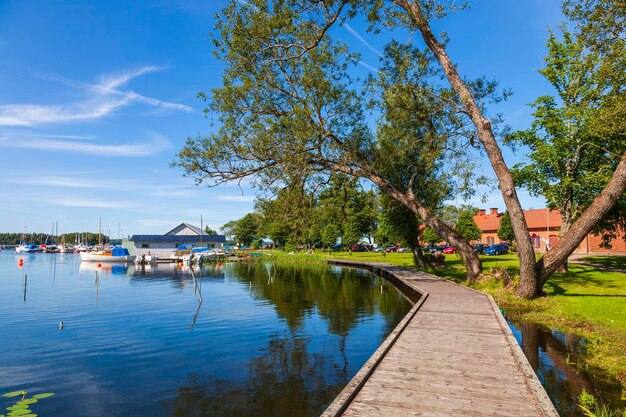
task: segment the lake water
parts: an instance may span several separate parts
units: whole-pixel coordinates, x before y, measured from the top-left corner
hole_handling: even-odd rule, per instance
[[[624,408],[626,404],[622,396],[621,385],[617,381],[609,379],[577,365],[581,357],[585,355],[588,348],[588,342],[583,338],[573,334],[548,328],[528,320],[520,320],[513,311],[506,319],[519,344],[560,415],[565,416],[578,416],[583,417],[585,415],[578,406],[578,397],[584,391],[593,395],[602,402],[616,409]]]
[[[26,256],[5,251],[0,253],[0,394],[22,389],[32,394],[51,392],[55,395],[30,406],[40,417],[67,416],[318,416],[349,381],[412,306],[390,283],[367,272],[335,268],[285,268],[275,271],[263,264],[228,264],[195,270],[171,265],[148,267],[84,264],[77,255],[41,254]],[[0,396],[0,414],[16,401]],[[16,264],[19,258],[26,260],[21,268]]]

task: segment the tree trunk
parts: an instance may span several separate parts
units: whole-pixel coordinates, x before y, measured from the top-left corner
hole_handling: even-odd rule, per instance
[[[518,296],[525,298],[535,297],[541,290],[535,266],[535,255],[522,208],[518,198],[512,176],[505,163],[498,145],[491,129],[491,122],[483,116],[470,91],[464,83],[450,59],[442,44],[434,36],[426,18],[417,2],[411,2],[407,0],[394,0],[395,3],[405,10],[420,32],[426,44],[438,59],[450,84],[460,98],[464,108],[477,130],[478,137],[482,144],[493,168],[498,178],[504,201],[509,212],[518,247],[520,260],[520,284],[516,292]],[[463,259],[463,251],[458,251]]]
[[[540,289],[548,279],[558,268],[573,252],[601,219],[611,210],[626,190],[626,153],[625,151],[610,181],[601,193],[595,198],[593,202],[562,237],[557,246],[549,251],[537,262],[536,268],[539,280]]]
[[[425,268],[427,267],[427,263],[423,253],[419,245],[415,246],[412,246],[411,248],[413,255],[415,266],[418,268]]]
[[[477,278],[482,271],[482,264],[478,256],[474,251],[472,246],[466,241],[453,229],[443,222],[415,197],[411,191],[411,187],[409,187],[409,191],[405,192],[400,191],[393,185],[370,170],[365,168],[354,168],[343,165],[329,164],[327,168],[338,172],[342,172],[350,175],[369,179],[383,192],[384,192],[391,198],[402,204],[415,214],[420,217],[425,224],[430,227],[445,240],[456,248],[467,269],[467,275],[468,279],[473,280]]]
[[[468,279],[473,280],[477,278],[482,271],[482,264],[478,256],[473,249],[456,231],[440,220],[416,199],[401,193],[396,190],[378,186],[390,195],[390,196],[403,204],[422,219],[426,225],[430,227],[445,240],[457,249],[457,252],[463,261],[467,269],[467,275]]]

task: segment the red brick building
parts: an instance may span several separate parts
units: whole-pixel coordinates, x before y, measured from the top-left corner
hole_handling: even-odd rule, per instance
[[[546,248],[547,241],[551,247],[555,246],[558,242],[560,235],[561,218],[559,212],[543,208],[545,209],[524,210],[526,220],[536,252],[544,252]],[[475,222],[483,232],[481,239],[481,243],[492,244],[501,242],[497,235],[503,213],[499,213],[497,208],[490,208],[489,214],[483,208],[473,217]],[[602,247],[603,240],[601,235],[589,234],[578,247],[575,253],[587,254],[588,253],[626,253],[626,243],[623,233],[618,233],[616,238],[612,239],[609,247]]]

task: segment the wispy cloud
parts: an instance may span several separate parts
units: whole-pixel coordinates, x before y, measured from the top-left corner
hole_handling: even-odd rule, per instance
[[[96,188],[103,188],[103,185],[108,185],[101,181],[89,180],[77,178],[58,176],[37,176],[37,178],[20,178],[13,181],[18,184],[29,185],[33,185],[49,187],[74,188],[87,188],[91,189]]]
[[[383,54],[377,49],[374,47],[368,42],[355,30],[346,22],[343,25],[349,32],[368,48],[380,57],[383,58]]]
[[[158,197],[177,198],[192,198],[197,197],[197,193],[195,193],[193,189],[189,188],[187,189],[157,189],[151,194]]]
[[[219,195],[215,197],[216,199],[221,201],[236,202],[252,202],[255,200],[255,196],[238,195]]]
[[[377,69],[362,61],[358,61],[358,65],[359,64],[377,73],[379,72],[378,69]]]
[[[155,133],[151,133],[152,141],[143,143],[125,144],[111,144],[105,145],[101,144],[59,140],[33,138],[29,140],[16,140],[9,137],[0,137],[0,147],[11,148],[34,149],[41,151],[53,151],[72,152],[94,154],[104,156],[145,156],[154,155],[170,147],[169,141],[162,135]]]
[[[119,202],[108,200],[101,200],[101,201],[90,199],[56,199],[54,200],[49,200],[48,204],[61,206],[68,207],[76,207],[99,208],[132,208],[133,204],[126,202]]]
[[[11,126],[35,126],[44,124],[61,123],[97,119],[105,116],[124,106],[135,103],[175,110],[192,111],[192,108],[183,104],[169,102],[145,96],[131,90],[122,90],[118,88],[125,85],[131,80],[144,74],[162,70],[162,67],[146,66],[135,71],[103,77],[100,83],[96,84],[79,81],[56,75],[39,72],[35,73],[37,77],[53,81],[88,92],[88,96],[85,100],[73,103],[54,105],[26,104],[10,104],[0,105],[0,125]]]
[[[87,135],[72,135],[50,134],[26,133],[12,133],[11,136],[14,137],[42,138],[64,139],[83,140],[95,140],[97,136]]]

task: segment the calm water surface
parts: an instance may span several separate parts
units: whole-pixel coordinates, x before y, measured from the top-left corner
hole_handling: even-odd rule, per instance
[[[335,268],[304,269],[284,268],[274,272],[264,265],[227,264],[221,267],[207,267],[192,274],[188,268],[166,265],[145,268],[117,265],[98,268],[93,264],[82,264],[76,255],[42,254],[27,256],[0,252],[0,393],[23,389],[33,394],[52,391],[55,395],[31,406],[39,416],[317,416],[329,404],[411,307],[391,284],[367,272]],[[0,413],[14,401],[0,397]],[[26,260],[22,269],[16,265],[20,256]]]
[[[528,320],[521,320],[515,317],[515,313],[506,317],[512,331],[526,356],[560,415],[565,416],[585,416],[578,406],[578,397],[584,390],[612,407],[617,409],[625,407],[626,403],[622,398],[621,386],[616,380],[608,380],[585,369],[577,366],[577,359],[585,355],[588,347],[588,342],[582,337],[569,333],[551,329]]]

